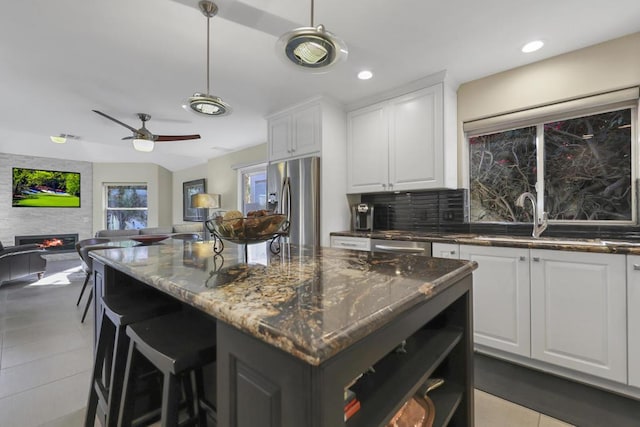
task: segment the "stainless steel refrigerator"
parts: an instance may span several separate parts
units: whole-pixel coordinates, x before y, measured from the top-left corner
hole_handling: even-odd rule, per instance
[[[268,208],[280,213],[288,215],[290,222],[289,242],[297,245],[320,246],[320,157],[308,157],[306,158],[270,163],[267,169],[267,200]]]

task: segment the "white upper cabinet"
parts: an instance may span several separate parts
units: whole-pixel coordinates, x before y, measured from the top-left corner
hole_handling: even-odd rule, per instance
[[[319,103],[313,102],[313,103],[300,106],[287,111],[271,116],[268,120],[268,136],[269,160],[274,161],[305,156],[316,153],[320,154],[322,141],[321,128],[321,107]]]
[[[390,190],[396,191],[443,187],[443,168],[444,170],[442,111],[443,100],[442,87],[438,85],[390,101],[389,110],[389,180]]]
[[[473,272],[473,288],[474,342],[477,344],[523,356],[530,357],[530,288],[529,265],[529,250],[520,248],[490,247],[467,245],[460,245],[460,259],[476,261],[479,267]]]
[[[627,383],[627,369],[626,264],[625,255],[531,249],[531,348],[532,358],[622,383]]]
[[[628,385],[640,388],[640,255],[627,255],[627,321],[628,329],[627,333],[628,339]]]
[[[385,190],[389,181],[388,156],[388,128],[386,106],[381,103],[348,113],[347,120],[347,159],[348,193],[362,193]]]
[[[431,86],[367,106],[350,111],[347,116],[348,138],[347,136],[348,180],[348,193],[358,193],[447,188],[455,188],[457,184],[457,149],[455,125],[455,93],[444,83],[438,83]]]

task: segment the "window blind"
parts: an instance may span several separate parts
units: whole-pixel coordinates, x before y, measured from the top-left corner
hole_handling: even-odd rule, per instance
[[[640,96],[640,87],[633,87],[605,93],[542,106],[470,121],[463,123],[463,131],[471,136],[518,128],[544,122],[559,120],[564,115],[575,117],[591,114],[604,109],[614,109],[635,106]]]

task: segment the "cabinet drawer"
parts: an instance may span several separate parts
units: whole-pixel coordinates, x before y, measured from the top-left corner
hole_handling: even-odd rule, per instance
[[[351,249],[353,250],[370,251],[370,238],[353,237],[341,236],[331,236],[331,247],[336,248]]]

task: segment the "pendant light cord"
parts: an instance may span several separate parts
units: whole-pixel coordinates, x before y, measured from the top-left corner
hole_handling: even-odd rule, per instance
[[[210,77],[209,79],[210,71],[210,20],[210,16],[207,16],[207,51],[206,80],[207,82],[206,93],[208,97],[210,93]]]
[[[311,0],[311,12],[310,16],[311,20],[311,27],[314,27],[314,0]]]

